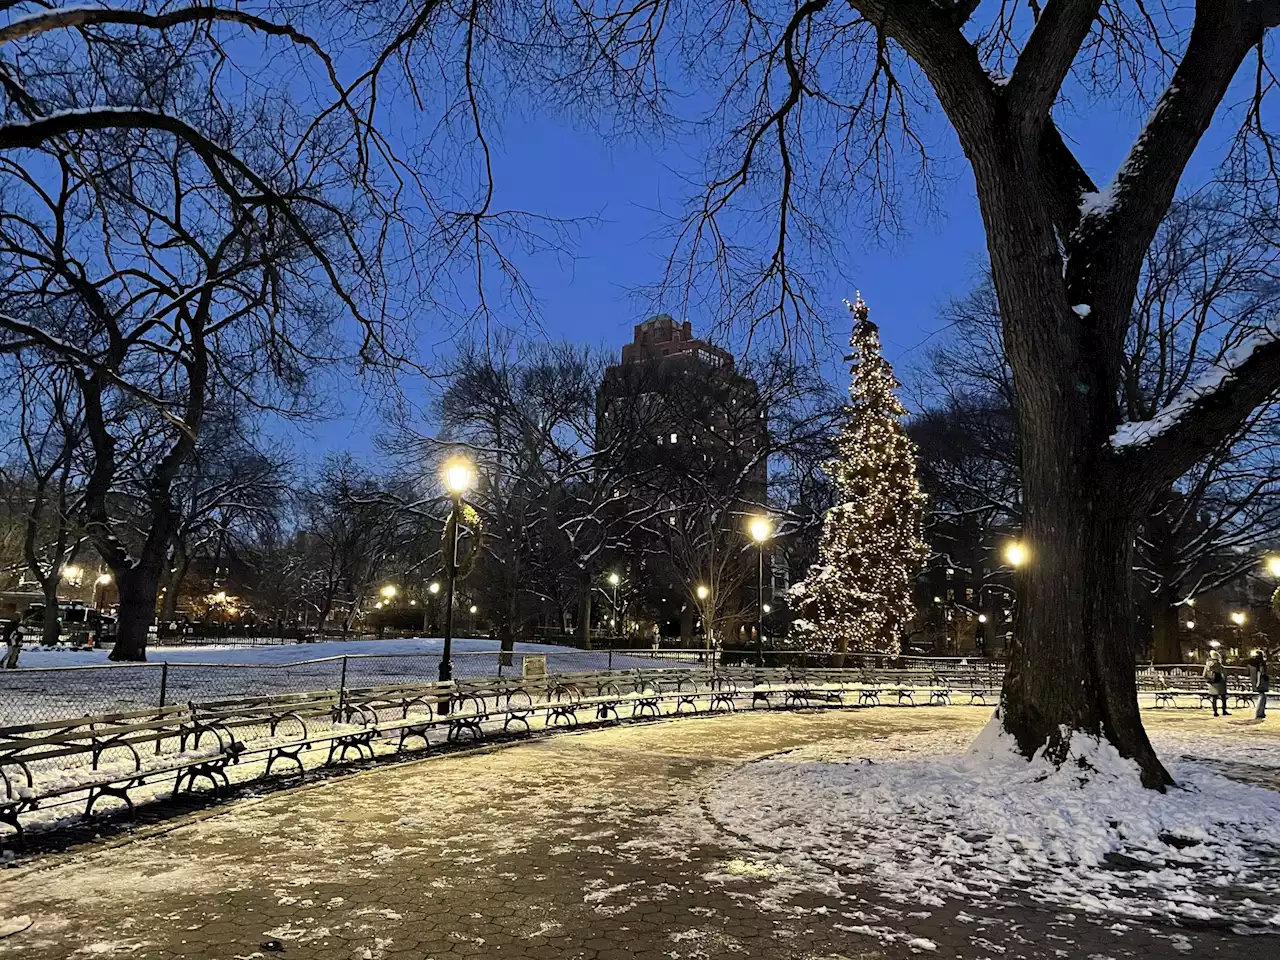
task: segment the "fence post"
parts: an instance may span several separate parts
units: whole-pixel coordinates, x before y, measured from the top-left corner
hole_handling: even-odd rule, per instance
[[[348,665],[348,657],[344,655],[341,661],[341,670],[339,684],[339,717],[341,718],[345,710],[345,693]]]
[[[503,668],[505,656],[504,652],[500,651],[498,657],[498,666],[497,675],[500,680],[503,676]]]
[[[613,669],[613,649],[614,648],[610,647],[607,652],[608,654],[607,671],[611,672]]]
[[[167,661],[163,661],[161,666],[159,701],[158,707],[162,708],[166,705],[167,695],[167,686],[169,665]]]

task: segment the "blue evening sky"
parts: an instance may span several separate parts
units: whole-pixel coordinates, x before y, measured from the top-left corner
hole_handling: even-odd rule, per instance
[[[615,143],[556,116],[508,118],[494,147],[500,205],[561,217],[599,216],[600,223],[583,229],[574,260],[545,257],[525,262],[525,277],[537,296],[542,329],[529,331],[530,336],[572,340],[617,349],[631,338],[633,325],[651,313],[639,304],[634,289],[657,279],[670,242],[655,235],[662,223],[654,208],[675,208],[682,187],[670,168],[689,169],[688,151],[659,141]],[[886,354],[907,380],[913,364],[922,362],[931,339],[945,334],[938,312],[947,301],[968,291],[986,258],[985,243],[970,174],[948,129],[934,126],[944,154],[951,156],[934,215],[913,217],[899,239],[878,245],[861,234],[847,237],[848,262],[832,265],[825,300],[832,336],[831,355],[838,358],[844,349],[848,320],[841,301],[860,289],[880,327]],[[1066,135],[1099,185],[1105,186],[1146,119],[1138,106],[1121,104],[1083,117],[1065,111],[1059,118]],[[371,453],[378,424],[377,410],[361,396],[358,381],[344,381],[350,392],[339,398],[346,413],[333,421],[287,431],[305,461],[331,450],[347,449],[359,456]],[[1219,158],[1230,131],[1210,131],[1189,182],[1196,185]],[[840,363],[823,364],[837,383],[844,379]],[[691,316],[696,332],[706,328],[702,318]]]

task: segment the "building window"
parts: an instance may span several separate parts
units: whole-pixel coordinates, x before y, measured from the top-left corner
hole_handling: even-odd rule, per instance
[[[670,434],[670,443],[674,445],[678,440],[678,434],[674,432]]]

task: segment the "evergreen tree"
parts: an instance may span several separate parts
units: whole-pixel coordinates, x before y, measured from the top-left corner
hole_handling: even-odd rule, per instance
[[[820,545],[820,563],[806,587],[816,619],[817,633],[839,651],[898,653],[901,637],[914,613],[913,584],[927,551],[920,535],[925,498],[917,479],[915,445],[907,436],[902,421],[907,414],[896,393],[900,387],[889,362],[882,357],[877,326],[868,319],[868,308],[860,297],[850,308],[852,315],[850,399],[837,442],[837,457],[825,466],[843,501],[826,513]]]

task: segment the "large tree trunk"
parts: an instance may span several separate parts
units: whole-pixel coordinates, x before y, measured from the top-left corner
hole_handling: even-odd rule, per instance
[[[1156,597],[1151,612],[1152,646],[1152,659],[1156,664],[1177,664],[1183,662],[1179,629],[1181,609],[1168,598]]]
[[[592,589],[589,575],[583,574],[579,582],[578,613],[578,637],[584,649],[591,649],[592,644],[591,639]]]
[[[510,652],[514,650],[515,635],[519,622],[519,591],[513,589],[508,592],[508,608],[500,626],[500,648],[501,652],[500,661],[503,666],[510,666],[514,663]]]
[[[1139,765],[1145,785],[1160,788],[1172,782],[1150,744],[1139,715],[1135,671],[1138,642],[1131,587],[1135,526],[1156,490],[1144,488],[1110,447],[1110,438],[1119,420],[1120,364],[1134,291],[1099,283],[1088,261],[1064,271],[1062,237],[1053,220],[1063,209],[1055,192],[1083,176],[1061,162],[1062,146],[1055,129],[1046,128],[1038,147],[1002,139],[997,125],[970,143],[1008,357],[1014,374],[1015,404],[1021,444],[1024,536],[1029,557],[1019,571],[1014,628],[1000,710],[1002,725],[1027,757],[1040,753],[1057,763],[1065,761],[1071,736],[1078,732],[1106,740]]]
[[[154,622],[159,579],[159,575],[149,575],[142,566],[123,571],[115,571],[119,602],[115,644],[108,659],[119,662],[142,662],[146,660],[146,648],[149,636],[149,629]]]
[[[1099,476],[1090,476],[1082,454],[1073,470],[1057,457],[1045,457],[1044,444],[1024,438],[1025,537],[1029,556],[1019,575],[1014,632],[1001,703],[1002,723],[1027,756],[1042,750],[1051,761],[1063,762],[1072,733],[1080,732],[1109,741],[1121,755],[1138,762],[1146,785],[1160,788],[1172,782],[1153,750],[1139,716],[1135,671],[1138,633],[1131,588],[1135,517],[1129,497]]]
[[[176,619],[176,611],[179,595],[190,565],[190,560],[185,550],[175,550],[173,562],[166,584],[166,590],[162,603],[160,616],[162,620],[171,621]]]
[[[59,642],[61,633],[60,612],[60,606],[58,600],[58,588],[60,581],[60,572],[56,568],[52,575],[43,582],[44,611],[44,621],[42,627],[42,643],[47,646],[54,646]]]

